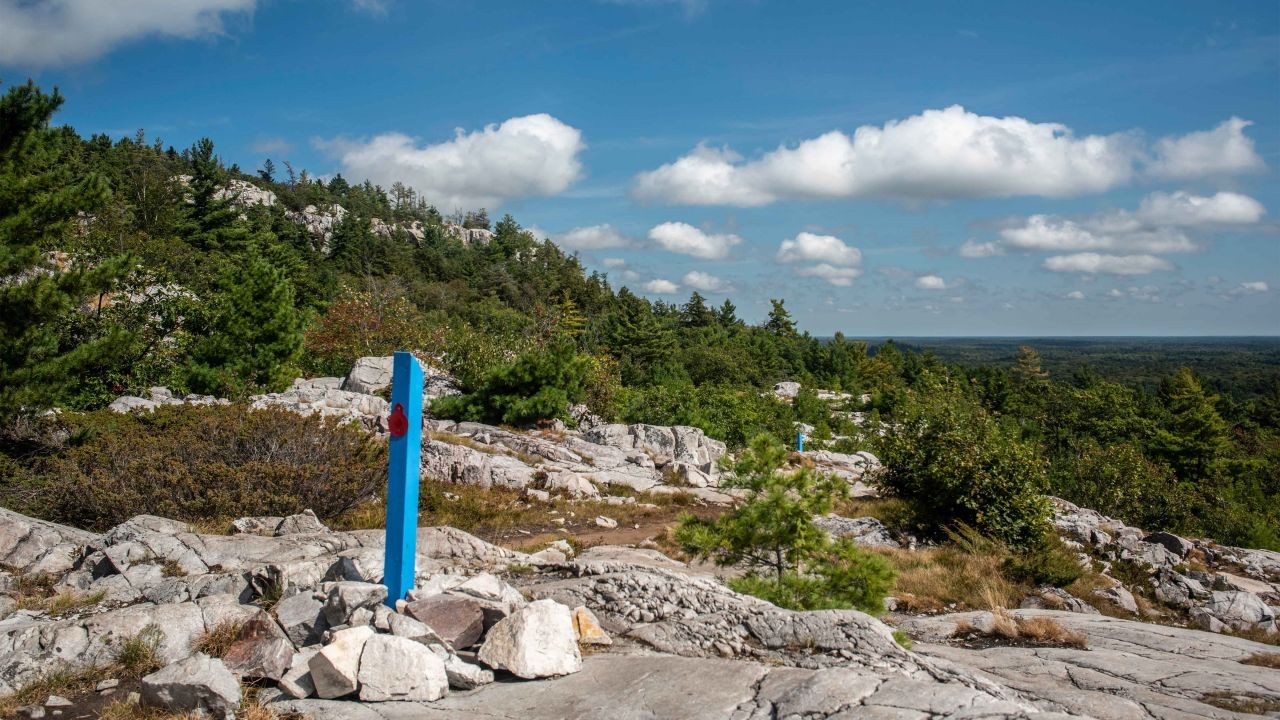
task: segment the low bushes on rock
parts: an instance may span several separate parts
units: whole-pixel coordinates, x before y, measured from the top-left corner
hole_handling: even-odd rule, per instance
[[[143,512],[187,521],[240,516],[248,508],[265,515],[290,515],[309,508],[325,519],[342,513],[373,494],[382,484],[386,465],[378,442],[359,429],[337,425],[315,416],[305,417],[281,410],[250,410],[242,406],[165,406],[150,414],[117,415],[108,411],[67,418],[71,440],[50,455],[32,462],[20,477],[0,482],[0,504],[33,515],[79,527],[105,529]]]

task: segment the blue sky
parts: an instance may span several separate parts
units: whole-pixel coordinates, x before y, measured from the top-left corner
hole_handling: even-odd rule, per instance
[[[587,265],[652,298],[682,302],[694,288],[716,301],[731,296],[748,319],[760,319],[771,297],[784,297],[803,327],[817,334],[936,335],[1277,334],[1280,319],[1280,4],[1272,2],[1042,3],[551,0],[544,2],[301,0],[0,0],[0,78],[60,86],[68,100],[58,119],[88,133],[132,134],[138,127],[179,147],[210,135],[224,159],[254,169],[268,156],[318,174],[410,182],[446,211],[482,203],[580,252]]]

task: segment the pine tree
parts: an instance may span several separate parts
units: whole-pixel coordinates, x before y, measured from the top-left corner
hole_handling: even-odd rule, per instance
[[[271,159],[267,157],[262,167],[258,172],[259,177],[266,182],[270,183],[274,182],[275,165]]]
[[[727,297],[717,312],[717,319],[720,325],[726,328],[731,328],[740,324],[740,321],[736,314],[736,306]]]
[[[116,334],[65,347],[57,332],[57,320],[109,289],[127,272],[128,258],[118,258],[87,267],[73,264],[69,269],[58,267],[44,252],[56,248],[68,224],[75,221],[78,213],[90,213],[104,205],[110,194],[105,180],[93,173],[74,183],[66,169],[64,151],[57,133],[47,127],[63,100],[56,90],[48,96],[31,83],[10,88],[0,101],[0,422],[46,409],[63,400],[84,368],[109,361],[121,338]]]
[[[189,151],[192,175],[189,185],[191,201],[181,233],[188,242],[200,249],[233,252],[243,249],[249,238],[250,232],[248,227],[240,218],[240,213],[233,205],[230,199],[221,194],[227,175],[214,151],[213,141],[203,137]]]
[[[1228,427],[1216,410],[1217,396],[1206,394],[1200,382],[1189,368],[1183,367],[1163,381],[1160,390],[1161,401],[1169,415],[1163,426],[1158,429],[1153,443],[1155,452],[1173,467],[1182,481],[1197,481],[1209,479],[1214,473],[1221,455],[1228,444]]]
[[[703,296],[696,291],[691,294],[689,301],[681,309],[681,324],[687,327],[707,327],[713,325],[716,321],[716,313],[708,307]]]
[[[795,324],[785,307],[783,299],[770,299],[771,307],[765,327],[767,331],[779,336],[790,337],[796,334]]]
[[[1032,346],[1019,346],[1015,367],[1011,371],[1014,378],[1019,384],[1027,385],[1045,381],[1050,377],[1049,372],[1043,369],[1040,356]]]
[[[294,303],[294,288],[281,271],[274,267],[252,245],[225,273],[216,296],[204,337],[195,345],[189,370],[190,383],[197,391],[226,396],[242,396],[255,389],[282,390],[297,373],[294,364],[300,353],[303,341],[302,322]]]

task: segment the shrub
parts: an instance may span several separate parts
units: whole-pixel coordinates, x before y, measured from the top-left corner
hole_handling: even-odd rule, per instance
[[[1075,554],[1054,533],[1047,533],[1027,548],[1010,556],[1005,562],[1006,571],[1010,577],[1037,585],[1051,585],[1055,587],[1066,587],[1081,577],[1085,573]]]
[[[491,370],[480,385],[465,395],[441,398],[432,403],[432,412],[443,417],[481,422],[523,425],[539,420],[557,418],[566,419],[569,406],[585,399],[587,378],[594,368],[590,358],[579,354],[567,342],[556,342],[520,355],[514,362]]]
[[[886,470],[876,478],[884,492],[903,498],[911,504],[917,529],[936,538],[947,527],[964,522],[1015,547],[1030,547],[1045,534],[1051,507],[1041,493],[1046,483],[1046,465],[1036,447],[1020,439],[1016,428],[1007,427],[951,384],[935,380],[919,392],[912,391],[897,409],[878,447]]]
[[[783,608],[810,609],[855,607],[870,613],[883,613],[883,599],[892,586],[894,575],[884,558],[863,552],[849,540],[835,541],[813,523],[813,516],[828,513],[838,499],[846,497],[849,489],[843,480],[802,467],[794,472],[781,472],[788,456],[784,448],[766,436],[759,436],[734,465],[732,473],[721,486],[747,490],[748,496],[736,508],[713,520],[684,516],[674,536],[684,550],[698,557],[712,559],[721,566],[745,566],[749,574],[729,582],[736,590],[768,600]]]
[[[419,351],[440,346],[439,332],[432,332],[423,313],[407,300],[397,287],[371,291],[345,290],[305,334],[305,360],[308,368],[322,375],[344,376],[357,358],[367,356],[386,356],[397,350]]]
[[[0,504],[33,515],[81,527],[105,529],[142,512],[189,521],[236,517],[247,513],[285,515],[311,508],[322,518],[334,517],[372,495],[384,483],[385,463],[383,446],[363,431],[314,416],[305,417],[279,409],[251,410],[242,406],[166,406],[150,414],[120,415],[106,411],[83,415],[66,415],[72,437],[67,446],[34,464],[23,480],[0,484]]]

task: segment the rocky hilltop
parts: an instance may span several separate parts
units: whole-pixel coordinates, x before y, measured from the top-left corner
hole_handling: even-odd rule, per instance
[[[230,534],[209,534],[182,522],[142,514],[99,534],[0,511],[0,696],[25,690],[53,671],[115,673],[123,648],[149,647],[157,666],[141,677],[102,677],[80,696],[32,698],[19,717],[50,717],[66,708],[89,712],[117,699],[229,718],[246,702],[246,686],[266,709],[318,718],[933,718],[1232,718],[1280,711],[1280,655],[1273,646],[1239,636],[1274,637],[1280,592],[1280,555],[1144,530],[1057,500],[1054,525],[1085,566],[1101,568],[1102,585],[1080,596],[1044,587],[1010,610],[913,609],[907,597],[890,598],[883,620],[854,610],[790,611],[733,591],[711,569],[675,561],[651,546],[600,544],[580,552],[562,538],[513,551],[448,526],[419,529],[415,590],[392,607],[384,603],[382,530],[331,531],[313,514],[239,518]],[[517,489],[526,502],[636,503],[679,492],[704,505],[734,503],[736,490],[721,487],[726,446],[694,427],[606,424],[577,408],[578,426],[522,430],[441,419],[427,420],[423,443],[423,482]],[[345,378],[298,379],[288,391],[252,397],[251,404],[358,423],[372,433],[384,434],[391,358],[362,358]],[[867,546],[908,553],[926,545],[868,518],[829,516],[815,519],[824,530]],[[810,450],[791,459],[843,477],[858,496],[874,495],[875,456]],[[118,412],[147,412],[171,404],[221,404],[226,400],[153,388],[145,396],[123,396],[110,406]],[[423,392],[428,399],[459,392],[456,381],[427,361]]]

